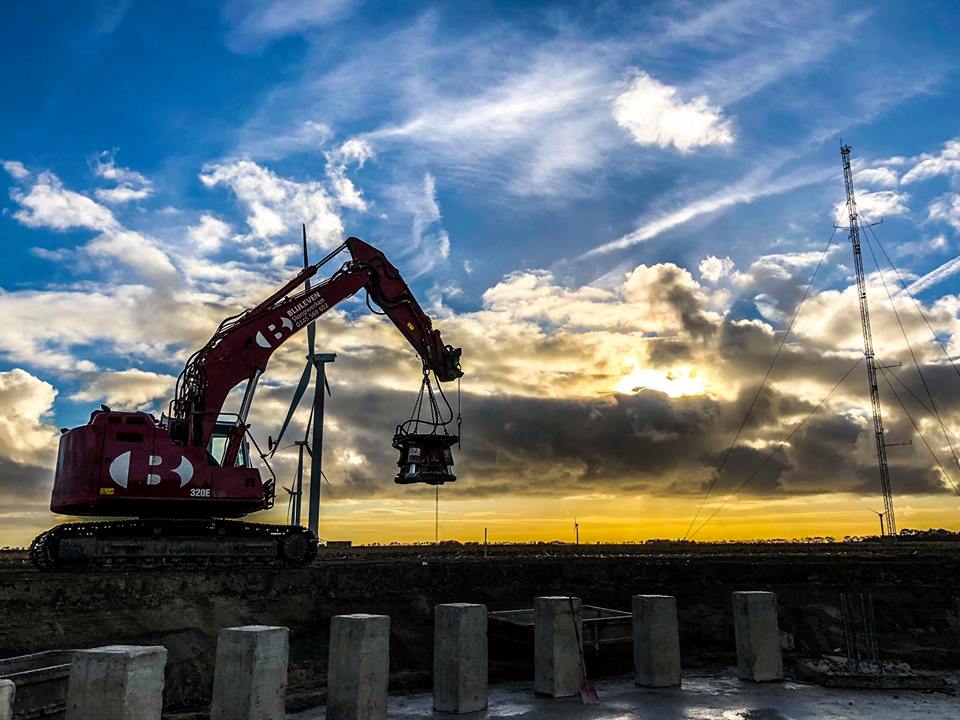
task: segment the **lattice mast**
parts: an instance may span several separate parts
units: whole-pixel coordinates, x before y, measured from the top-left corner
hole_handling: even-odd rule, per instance
[[[886,535],[895,537],[897,533],[887,457],[884,427],[883,423],[873,343],[861,249],[858,212],[855,198],[850,158],[851,147],[843,144],[841,151],[849,224],[849,237],[853,251],[859,299],[859,304],[864,346],[864,354],[871,400],[876,447],[886,523]]]

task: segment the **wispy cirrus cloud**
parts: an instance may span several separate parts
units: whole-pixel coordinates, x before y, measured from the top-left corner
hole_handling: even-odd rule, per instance
[[[762,167],[749,173],[731,186],[712,193],[676,209],[648,218],[641,219],[636,229],[616,240],[599,245],[583,254],[583,258],[600,255],[648,241],[667,231],[703,216],[707,216],[738,205],[747,204],[757,199],[782,193],[802,187],[818,183],[836,175],[836,169],[818,168],[805,168],[777,177],[771,177],[771,169]]]
[[[907,287],[907,292],[912,295],[923,292],[935,286],[960,273],[960,257],[955,257],[917,279]]]
[[[553,196],[576,191],[579,175],[602,165],[610,152],[622,142],[611,132],[615,127],[609,112],[609,97],[616,79],[607,63],[584,45],[574,42],[560,42],[539,47],[526,53],[528,57],[521,71],[509,72],[466,93],[426,87],[410,87],[401,102],[410,108],[405,121],[384,125],[359,137],[375,146],[442,162],[449,174],[471,183],[503,182],[512,192],[526,196]]]
[[[223,13],[229,25],[227,40],[229,46],[236,51],[242,52],[259,50],[271,41],[286,35],[309,32],[346,17],[358,4],[356,0],[232,0],[224,6]]]
[[[420,183],[416,185],[398,185],[391,189],[391,198],[400,213],[409,216],[411,222],[410,241],[405,247],[399,249],[401,258],[416,258],[416,263],[412,268],[412,279],[421,276],[448,260],[450,253],[450,237],[441,224],[441,211],[437,196],[436,179],[429,173],[425,173]]]
[[[774,12],[761,3],[719,3],[667,23],[652,22],[648,36],[658,52],[686,52],[736,26],[738,42],[723,44],[724,62],[692,62],[693,71],[679,81],[648,68],[636,44],[611,36],[600,43],[565,24],[550,37],[532,40],[513,26],[495,25],[467,34],[443,32],[441,15],[435,11],[420,14],[412,24],[355,44],[349,58],[331,68],[321,47],[304,62],[304,77],[275,90],[241,131],[237,154],[265,157],[323,147],[346,126],[370,126],[349,136],[368,142],[383,162],[430,170],[457,185],[499,187],[512,197],[555,199],[594,193],[607,175],[646,159],[644,152],[730,145],[735,135],[727,104],[742,100],[785,77],[815,64],[831,53],[854,18],[837,25],[829,2],[822,14],[802,12],[787,3]],[[320,135],[305,128],[324,127]]]

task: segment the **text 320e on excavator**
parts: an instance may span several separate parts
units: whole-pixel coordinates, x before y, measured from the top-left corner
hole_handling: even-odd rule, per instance
[[[285,341],[339,303],[365,288],[369,300],[378,305],[422,358],[425,374],[432,372],[441,383],[459,379],[461,349],[445,345],[399,273],[379,250],[352,236],[319,263],[309,266],[259,305],[223,321],[209,342],[190,357],[178,380],[169,415],[158,420],[145,412],[117,412],[105,407],[92,413],[88,424],[62,432],[50,510],[64,515],[139,518],[62,524],[37,536],[31,547],[31,560],[42,569],[98,564],[152,565],[176,562],[258,562],[297,565],[308,563],[316,555],[318,539],[306,528],[231,520],[274,506],[275,478],[264,480],[249,459],[247,418],[256,387],[272,353]],[[296,289],[345,248],[352,258],[327,280],[301,292]],[[239,411],[225,423],[222,408],[230,391],[245,380],[246,387]]]

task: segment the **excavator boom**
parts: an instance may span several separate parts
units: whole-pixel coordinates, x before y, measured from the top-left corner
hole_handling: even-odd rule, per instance
[[[176,395],[171,404],[171,435],[176,442],[206,447],[227,396],[234,387],[245,381],[255,383],[274,351],[293,335],[344,300],[365,289],[372,301],[378,305],[421,357],[424,367],[434,372],[441,381],[454,380],[462,375],[459,365],[460,350],[446,345],[397,270],[379,250],[357,238],[349,237],[344,244],[352,258],[328,279],[306,290],[292,292],[320,269],[320,263],[306,268],[279,290],[254,308],[225,321],[207,344],[191,357],[177,382]]]

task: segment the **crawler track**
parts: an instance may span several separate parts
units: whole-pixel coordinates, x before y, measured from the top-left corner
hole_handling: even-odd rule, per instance
[[[309,564],[316,557],[318,542],[312,531],[297,526],[264,524],[230,520],[209,520],[140,519],[113,521],[65,523],[46,531],[35,538],[29,550],[31,564],[42,570],[62,570],[102,568],[131,568],[226,567],[295,567]]]

